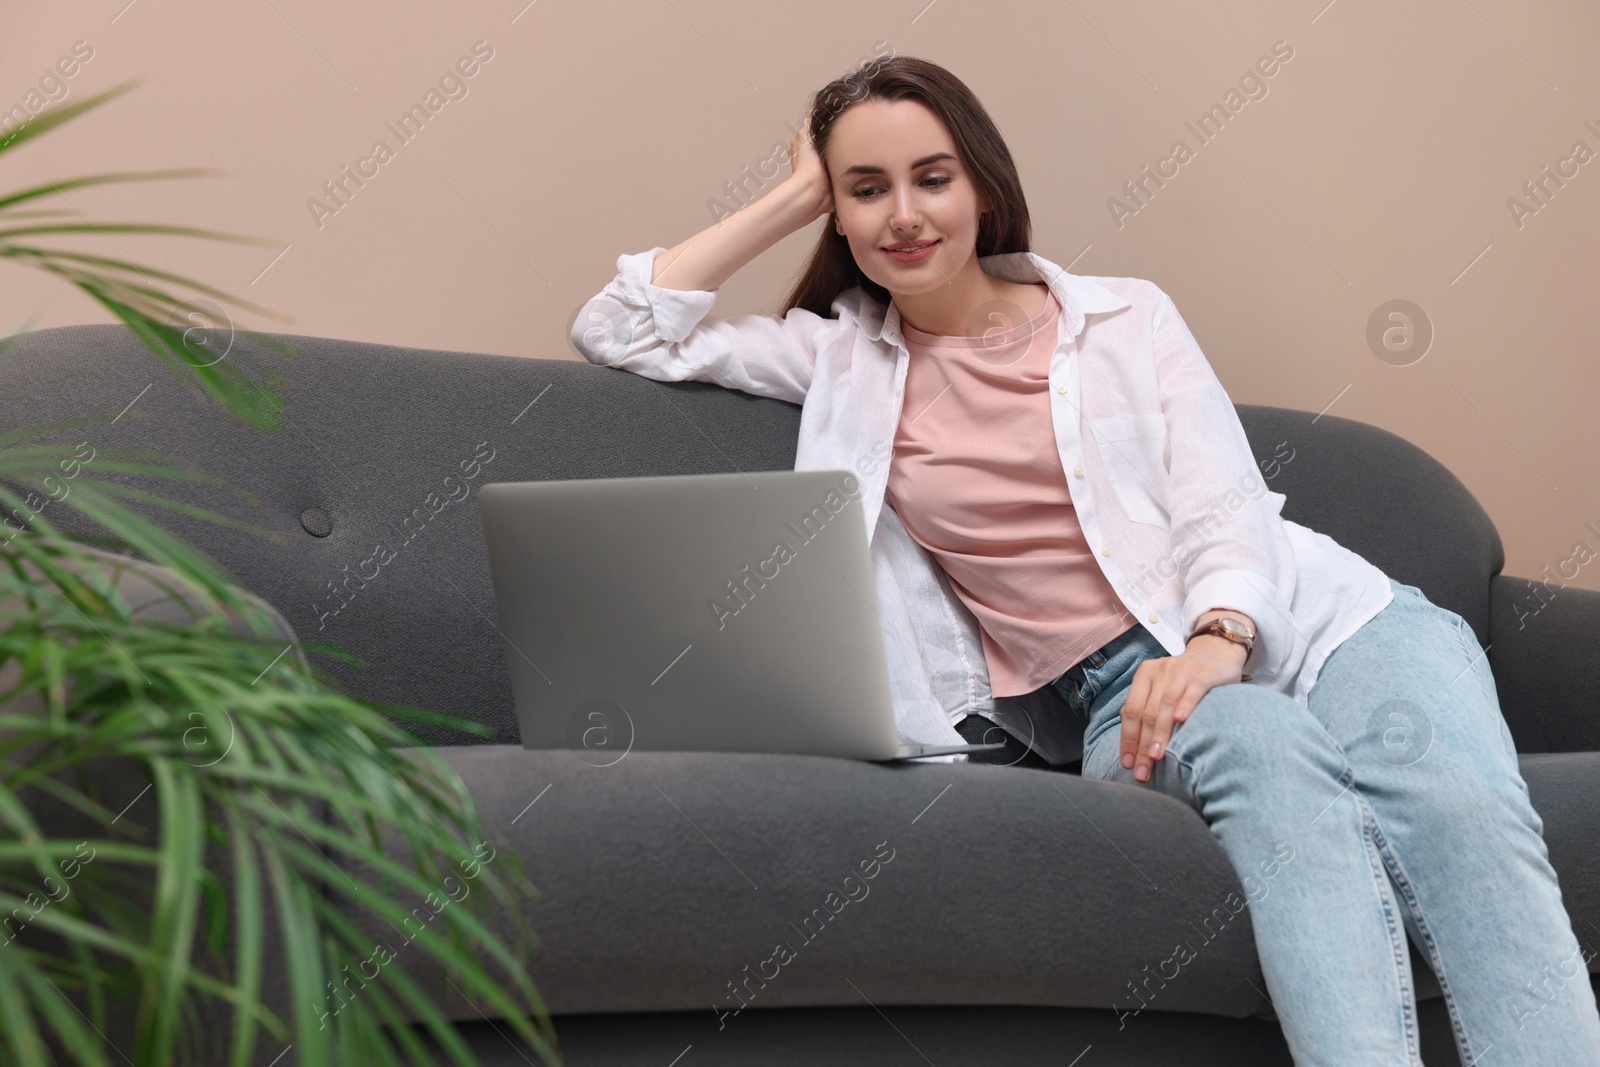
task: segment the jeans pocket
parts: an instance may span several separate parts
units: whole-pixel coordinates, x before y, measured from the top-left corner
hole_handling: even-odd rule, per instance
[[[1105,688],[1108,683],[1108,660],[1099,652],[1092,654],[1094,658],[1079,665],[1079,676],[1081,680],[1076,692],[1078,701],[1086,718],[1090,715],[1094,700]]]
[[[1085,696],[1086,701],[1102,688],[1105,682],[1105,670],[1108,660],[1102,651],[1097,650],[1091,653],[1078,665],[1084,682]]]
[[[1088,719],[1089,709],[1096,689],[1089,679],[1087,669],[1090,663],[1087,659],[1070,668],[1055,680],[1054,686],[1072,710],[1083,718]]]

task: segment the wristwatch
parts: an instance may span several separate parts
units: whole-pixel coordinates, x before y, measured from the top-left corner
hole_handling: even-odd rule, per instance
[[[1203,634],[1216,635],[1244,646],[1248,656],[1252,650],[1256,635],[1252,627],[1239,620],[1225,616],[1214,619],[1209,623],[1196,629],[1190,636],[1188,641]],[[1241,675],[1241,681],[1250,681],[1250,675]]]

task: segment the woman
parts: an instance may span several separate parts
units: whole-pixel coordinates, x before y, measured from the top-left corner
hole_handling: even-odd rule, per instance
[[[824,88],[791,145],[792,176],[751,205],[674,248],[620,257],[618,277],[583,308],[572,335],[589,360],[663,380],[702,380],[803,405],[796,469],[847,469],[861,476],[900,727],[907,740],[949,740],[984,686],[998,699],[1054,688],[1079,719],[1083,776],[1152,786],[1197,809],[1242,876],[1291,850],[1251,916],[1269,994],[1297,1063],[1421,1063],[1406,931],[1430,960],[1443,988],[1464,1063],[1600,1064],[1600,1016],[1483,653],[1467,623],[1326,537],[1280,518],[1283,495],[1266,491],[1233,407],[1168,296],[1146,280],[1076,277],[1029,251],[1028,212],[1009,151],[980,103],[943,67],[891,55]],[[825,214],[830,219],[783,315],[706,319],[720,284],[762,251]],[[1055,722],[1001,723],[1057,764],[1071,759]],[[974,628],[982,656],[965,651]]]

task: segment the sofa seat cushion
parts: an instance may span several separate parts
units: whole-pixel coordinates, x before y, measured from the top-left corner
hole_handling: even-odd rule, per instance
[[[1591,972],[1600,973],[1600,879],[1600,799],[1595,795],[1600,778],[1600,752],[1568,753],[1527,754],[1519,756],[1519,764],[1533,805],[1543,821],[1543,835],[1561,888],[1563,900],[1580,942],[1585,946]]]
[[[520,853],[540,894],[529,915],[541,942],[530,968],[552,1013],[700,1010],[810,1005],[909,1004],[1001,1004],[1104,1008],[1140,1006],[1129,984],[1149,981],[1153,1007],[1245,1017],[1263,1006],[1261,973],[1238,879],[1199,815],[1179,802],[1138,787],[1091,781],[1058,772],[965,764],[883,765],[824,757],[731,753],[632,752],[612,766],[591,766],[575,753],[498,745],[436,749],[460,772],[485,815]],[[1169,982],[1156,976],[1183,941],[1196,953]],[[442,978],[419,967],[414,972],[432,989],[450,992]],[[463,1019],[475,1018],[472,1007],[446,994]]]
[[[553,1014],[705,1010],[709,1025],[726,1025],[743,1004],[755,1008],[881,1004],[1046,1006],[1195,1012],[1237,1017],[1270,1014],[1241,882],[1198,812],[1146,789],[1048,771],[969,764],[883,765],[822,757],[728,753],[632,752],[612,766],[593,767],[576,753],[496,745],[436,749],[460,773],[485,816],[521,855],[540,894],[528,913],[540,942],[530,970]],[[1520,762],[1575,924],[1588,944],[1600,935],[1599,809],[1591,802],[1600,753],[1525,755]],[[405,964],[460,1021],[478,1017],[416,953]],[[1411,958],[1419,1000],[1441,996],[1437,980],[1413,945]]]

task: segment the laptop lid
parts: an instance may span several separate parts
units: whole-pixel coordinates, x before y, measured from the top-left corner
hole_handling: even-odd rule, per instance
[[[590,763],[620,758],[630,749],[779,752],[887,760],[904,754],[898,743],[858,480],[846,471],[760,472],[484,484],[478,496],[500,623],[524,746],[578,749]]]

